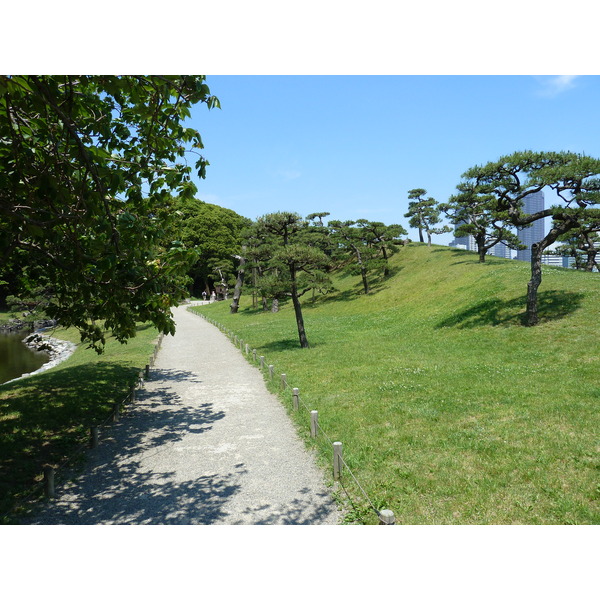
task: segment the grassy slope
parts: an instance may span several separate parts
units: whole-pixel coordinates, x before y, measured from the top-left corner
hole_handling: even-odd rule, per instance
[[[140,326],[136,337],[124,346],[112,339],[108,339],[104,355],[99,356],[93,351],[80,344],[72,356],[64,362],[45,372],[0,386],[0,518],[10,510],[16,500],[29,495],[33,482],[40,480],[44,464],[61,465],[83,443],[88,440],[90,426],[99,424],[109,418],[115,402],[125,398],[138,373],[148,362],[158,335],[156,330],[149,326]],[[57,330],[56,337],[78,343],[80,335],[74,330]]]
[[[338,278],[339,292],[313,304],[305,302],[304,313],[311,350],[299,350],[291,305],[276,315],[252,310],[246,297],[239,315],[228,315],[228,302],[200,309],[233,330],[300,390],[304,403],[319,411],[320,423],[331,439],[344,442],[344,457],[371,499],[380,508],[392,508],[399,523],[521,523],[525,524],[600,523],[599,399],[600,342],[597,333],[600,314],[600,276],[551,267],[545,268],[540,294],[541,325],[531,329],[521,325],[529,266],[525,263],[493,258],[481,266],[472,252],[412,244],[393,259],[395,273],[369,296],[359,295],[360,283],[355,277]],[[374,522],[371,513],[365,509],[366,522]],[[307,413],[299,417],[306,429]],[[331,451],[321,445],[325,457]]]

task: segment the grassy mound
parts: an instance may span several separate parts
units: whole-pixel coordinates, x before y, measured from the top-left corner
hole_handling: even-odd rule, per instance
[[[292,307],[286,305],[277,315],[252,309],[246,296],[239,314],[230,316],[228,303],[222,302],[196,309],[230,328],[287,378],[311,410],[318,410],[320,424],[331,440],[344,442],[344,458],[376,507],[392,509],[399,524],[537,524],[600,523],[599,384],[600,350],[600,275],[546,266],[539,296],[541,324],[532,328],[522,326],[529,264],[491,257],[479,265],[476,254],[454,249],[416,244],[405,248],[392,261],[392,277],[375,283],[372,295],[363,295],[358,277],[338,276],[338,291],[323,299],[303,303],[310,350],[300,350]],[[354,516],[369,524],[376,521],[375,514],[356,492]],[[331,447],[321,440],[317,444],[324,461],[330,461]],[[301,411],[294,416],[307,432],[308,413]]]

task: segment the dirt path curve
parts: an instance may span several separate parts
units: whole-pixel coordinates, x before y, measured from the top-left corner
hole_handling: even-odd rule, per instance
[[[276,398],[266,390],[262,376],[218,329],[182,306],[174,310],[177,327],[176,336],[166,336],[150,377],[130,411],[106,431],[99,447],[91,452],[84,474],[57,490],[59,498],[48,503],[30,524],[337,524],[339,513],[323,481],[323,475],[297,435],[284,409]]]

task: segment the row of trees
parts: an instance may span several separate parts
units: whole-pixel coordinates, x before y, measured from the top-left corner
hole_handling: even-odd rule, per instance
[[[326,224],[322,221],[329,213],[314,213],[303,219],[298,213],[278,212],[259,217],[243,234],[243,250],[231,310],[237,313],[242,283],[251,276],[247,285],[251,290],[256,304],[260,297],[265,310],[271,300],[272,310],[276,310],[281,300],[290,299],[294,308],[300,344],[304,348],[309,346],[302,313],[301,298],[311,292],[313,296],[330,292],[332,288],[330,274],[333,269],[345,269],[351,273],[360,274],[364,293],[370,293],[372,277],[376,274],[384,278],[389,274],[388,259],[397,251],[402,243],[400,236],[407,234],[401,225],[387,225],[362,219],[355,221],[344,221],[334,220]]]
[[[193,105],[220,106],[201,76],[0,76],[0,286],[23,298],[44,296],[48,315],[80,330],[82,339],[101,352],[106,328],[121,342],[135,335],[137,322],[151,322],[164,334],[175,331],[170,309],[191,292],[197,293],[214,283],[215,273],[225,282],[236,279],[233,310],[238,306],[246,269],[256,298],[291,299],[296,309],[301,345],[307,345],[298,298],[307,293],[324,293],[331,287],[329,275],[334,265],[360,274],[364,292],[369,293],[373,272],[388,275],[387,260],[398,249],[403,227],[364,220],[322,222],[327,213],[316,213],[304,219],[293,213],[274,213],[251,223],[229,210],[212,208],[194,199],[193,172],[203,179],[208,163],[200,153],[203,147],[199,132],[184,125]],[[536,220],[550,217],[553,223],[547,235],[532,247],[532,273],[528,288],[527,323],[537,324],[537,290],[541,281],[541,257],[557,240],[586,270],[596,267],[600,226],[600,160],[568,152],[527,152],[516,153],[465,171],[453,197],[440,205],[421,188],[409,190],[409,225],[418,229],[420,242],[451,229],[440,224],[443,211],[462,233],[474,235],[483,261],[488,248],[501,241],[517,248],[515,229],[529,226]],[[535,214],[526,214],[522,204],[529,194],[548,189],[557,195],[557,204]]]
[[[419,230],[419,241],[424,242],[424,232],[429,246],[433,235],[451,231],[449,226],[440,226],[443,211],[456,226],[458,235],[471,235],[475,238],[481,263],[485,261],[486,252],[500,241],[514,249],[523,249],[515,230],[528,227],[537,220],[551,217],[552,223],[549,232],[531,248],[531,277],[527,287],[526,324],[538,324],[537,292],[542,280],[542,256],[556,241],[563,241],[563,251],[579,257],[583,251],[588,255],[584,268],[590,270],[597,265],[596,259],[600,228],[600,160],[568,152],[539,152],[525,151],[502,157],[497,161],[474,167],[465,172],[455,194],[445,204],[439,204],[422,188],[409,190],[409,225]],[[322,219],[329,213],[313,214],[304,219],[293,213],[275,213],[258,219],[245,243],[253,271],[253,287],[262,294],[265,303],[268,296],[275,299],[290,296],[294,305],[301,346],[308,347],[299,298],[310,290],[327,291],[330,285],[327,270],[343,264],[361,277],[365,293],[369,293],[369,271],[379,269],[384,276],[388,274],[387,259],[400,245],[399,235],[406,235],[406,231],[399,225],[388,226],[363,220],[343,222],[332,221],[325,226]],[[527,197],[545,189],[555,193],[559,203],[533,214],[524,211],[524,202]],[[232,305],[232,313],[237,310],[239,295]]]

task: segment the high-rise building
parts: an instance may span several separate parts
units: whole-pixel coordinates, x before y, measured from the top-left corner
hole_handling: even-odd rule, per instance
[[[531,248],[532,244],[536,243],[543,239],[545,234],[544,225],[544,219],[539,219],[526,228],[518,229],[517,235],[521,243],[528,247],[524,250],[518,250],[516,259],[531,262]],[[525,197],[523,207],[524,213],[531,214],[544,210],[544,193],[540,191]]]
[[[449,246],[477,252],[478,250],[476,241],[473,235],[467,235],[469,236],[455,237],[454,240],[450,242]],[[491,248],[487,253],[490,255],[508,259],[512,258],[511,249],[503,243],[501,242]],[[455,225],[455,232],[459,225]]]
[[[455,236],[454,241],[450,242],[449,246],[467,250],[472,251],[477,251],[477,245],[474,236],[471,235],[458,237],[456,235],[456,231],[458,227],[465,223],[464,222],[454,225],[455,231]]]
[[[548,255],[542,255],[541,260],[542,264],[557,266],[567,268],[573,268],[575,260],[573,257],[566,256]]]
[[[503,242],[498,242],[489,252],[494,256],[502,258],[510,259],[512,258],[511,249]]]

